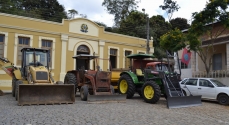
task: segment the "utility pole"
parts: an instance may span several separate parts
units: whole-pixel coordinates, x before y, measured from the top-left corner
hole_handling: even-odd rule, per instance
[[[147,44],[146,48],[146,52],[148,55],[150,50],[149,43],[149,17],[147,15],[147,41],[146,45]]]
[[[148,55],[150,50],[149,43],[149,17],[148,16],[146,17],[147,21],[146,28],[147,32],[146,30],[147,35],[146,48],[146,52]],[[142,11],[144,12],[145,15],[145,9],[143,7]]]

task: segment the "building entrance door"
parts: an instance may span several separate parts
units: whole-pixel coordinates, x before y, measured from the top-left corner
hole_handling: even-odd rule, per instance
[[[76,70],[81,69],[82,69],[82,68],[86,70],[90,69],[90,62],[89,64],[90,60],[81,59],[77,59],[76,62]],[[81,54],[90,54],[90,51],[88,47],[84,45],[82,45],[78,47],[77,50],[76,54],[78,55]]]

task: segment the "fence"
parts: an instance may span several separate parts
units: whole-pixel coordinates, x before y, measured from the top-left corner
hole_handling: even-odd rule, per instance
[[[229,70],[216,70],[214,71],[210,71],[209,76],[211,78],[222,78],[229,77]],[[196,71],[192,73],[192,77],[207,77],[207,75],[206,71]]]

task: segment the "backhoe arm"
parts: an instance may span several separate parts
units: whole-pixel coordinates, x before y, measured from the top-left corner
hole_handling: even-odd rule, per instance
[[[14,66],[14,64],[10,62],[7,58],[0,57],[0,68],[2,68],[8,75],[12,77],[13,75],[14,70],[18,70],[18,68]]]

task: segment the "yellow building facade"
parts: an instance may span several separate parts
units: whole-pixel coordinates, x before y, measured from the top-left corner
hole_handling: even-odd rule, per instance
[[[125,57],[126,55],[136,53],[146,53],[146,39],[143,39],[104,31],[104,28],[89,20],[84,18],[79,18],[68,20],[62,20],[62,23],[53,22],[37,19],[13,15],[8,14],[0,13],[0,57],[4,57],[13,63],[16,67],[20,67],[21,61],[21,55],[20,50],[24,47],[43,48],[50,49],[50,66],[54,79],[64,81],[64,78],[67,71],[77,69],[81,66],[85,66],[85,68],[90,69],[94,66],[93,61],[85,62],[81,60],[77,61],[72,58],[74,55],[81,54],[93,54],[97,55],[101,58],[110,58],[112,67],[115,68],[128,68],[128,62]],[[0,69],[0,89],[6,92],[11,92],[11,77],[7,75],[4,71]],[[105,70],[109,69],[109,61],[100,61],[99,64],[101,69]],[[151,47],[153,42],[151,40],[150,45]],[[153,52],[152,46],[151,48],[150,52]]]

